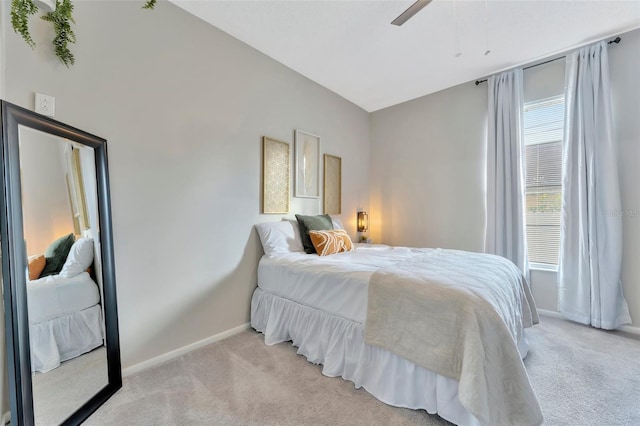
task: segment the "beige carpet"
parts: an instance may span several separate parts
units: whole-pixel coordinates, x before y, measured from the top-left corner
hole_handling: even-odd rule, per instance
[[[448,425],[445,421],[422,410],[417,411],[390,407],[378,401],[362,389],[356,390],[351,382],[322,376],[319,366],[308,363],[288,342],[270,347],[264,345],[263,336],[253,331],[248,331],[183,356],[159,366],[126,378],[122,389],[87,421],[87,425],[342,425]],[[542,317],[542,324],[529,330],[530,350],[526,365],[543,410],[547,425],[597,426],[608,425],[640,425],[640,340],[624,333],[600,331],[549,317]]]
[[[64,362],[57,368],[46,373],[35,373],[32,378],[35,423],[42,426],[57,425],[62,422],[108,383],[108,378],[105,346],[101,346],[89,352]]]

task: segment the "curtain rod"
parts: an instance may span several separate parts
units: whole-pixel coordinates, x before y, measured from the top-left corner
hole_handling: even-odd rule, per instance
[[[566,58],[566,54],[558,57],[551,59],[538,63],[524,67],[523,66],[523,70],[529,69],[535,67],[556,61],[561,59]],[[614,39],[607,42],[607,44],[617,44],[622,40],[619,36]],[[487,79],[484,79],[480,80],[476,80],[475,83],[476,86],[487,81]]]

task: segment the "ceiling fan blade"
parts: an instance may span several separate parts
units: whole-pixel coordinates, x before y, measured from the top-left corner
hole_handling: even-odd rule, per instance
[[[404,25],[403,24],[431,2],[433,0],[418,0],[408,8],[401,14],[395,19],[390,23],[398,26]]]

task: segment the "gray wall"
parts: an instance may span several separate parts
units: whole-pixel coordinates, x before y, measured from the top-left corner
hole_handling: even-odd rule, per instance
[[[487,112],[487,85],[477,87],[471,82],[373,113],[371,117],[371,219],[373,240],[398,245],[445,247],[478,251],[482,251],[485,214],[485,127]],[[638,188],[640,169],[637,164],[640,156],[640,29],[622,35],[623,41],[609,49],[613,106],[619,157],[619,167],[623,209],[630,214],[624,218],[624,249],[622,278],[624,291],[629,304],[634,327],[640,326],[640,251],[640,192]],[[563,63],[559,61],[544,67],[534,68],[525,72],[525,97],[546,97],[562,92]],[[539,307],[555,311],[557,307],[556,273],[533,271],[532,286]]]
[[[73,216],[66,178],[67,170],[64,153],[65,144],[63,139],[39,132],[32,129],[22,128],[20,132],[20,155],[24,236],[28,256],[44,254],[45,250],[55,239],[74,232]]]
[[[439,247],[483,251],[485,212],[485,147],[487,90],[468,83],[373,113],[371,124],[371,233],[374,241],[395,245]]]
[[[56,118],[107,139],[109,159],[122,358],[126,368],[249,322],[250,297],[256,285],[256,267],[262,250],[252,224],[282,217],[260,215],[261,167],[261,137],[265,135],[291,142],[296,127],[321,136],[321,151],[343,158],[343,221],[355,238],[355,214],[360,198],[367,204],[369,167],[369,113],[167,2],[160,2],[154,11],[141,10],[141,2],[75,2],[77,44],[73,46],[77,64],[68,70],[56,60],[45,38],[51,30],[38,19],[32,19],[33,34],[39,48],[33,52],[16,34],[6,29],[6,100],[32,109],[34,91],[56,96]],[[292,199],[291,212],[321,213],[321,199]],[[6,14],[1,27],[10,27]]]
[[[623,239],[624,237],[622,273],[623,290],[628,302],[634,326],[640,327],[640,257],[640,191],[639,187],[640,177],[640,168],[638,164],[640,155],[640,29],[623,35],[623,40],[620,44],[609,49],[613,115],[615,122],[615,134],[618,144],[619,172],[622,200],[622,209],[629,214],[623,216]]]

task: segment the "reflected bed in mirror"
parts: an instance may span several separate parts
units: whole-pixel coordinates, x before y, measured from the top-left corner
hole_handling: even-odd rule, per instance
[[[100,250],[98,242],[95,160],[93,149],[29,127],[19,126],[19,146],[24,236],[29,264],[27,287],[33,395],[35,424],[60,424],[74,411],[108,383],[106,354],[104,347]]]
[[[121,385],[121,379],[106,157],[106,141],[79,130],[7,103],[2,102],[3,141],[2,148],[4,198],[2,202],[2,252],[8,254],[3,257],[3,283],[5,291],[5,310],[10,313],[6,325],[12,416],[12,423],[30,425],[79,424],[113,394]]]

